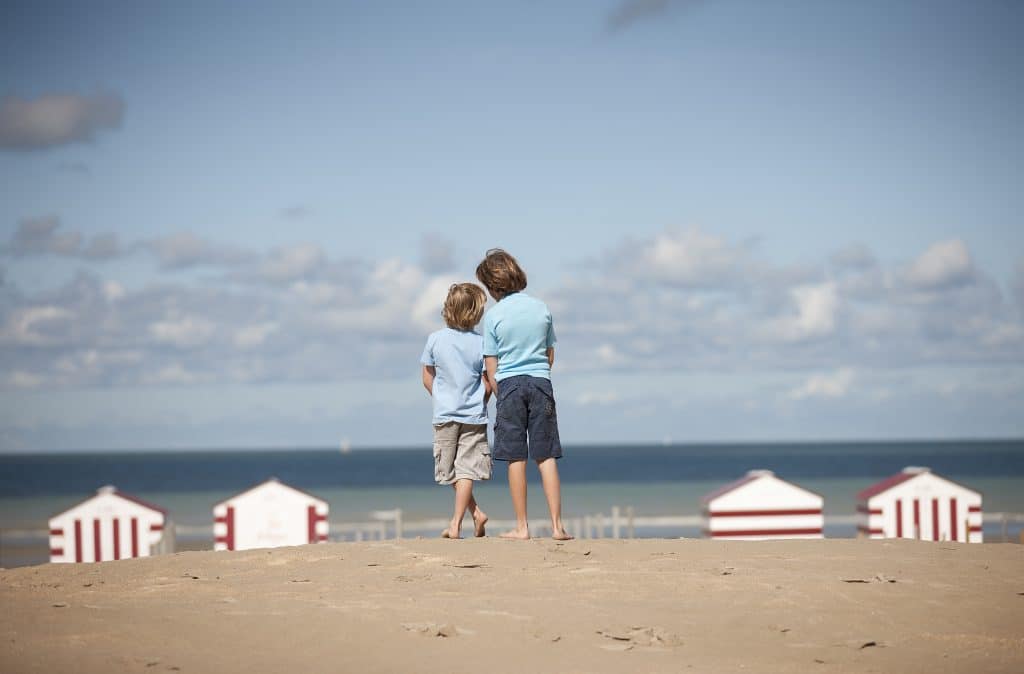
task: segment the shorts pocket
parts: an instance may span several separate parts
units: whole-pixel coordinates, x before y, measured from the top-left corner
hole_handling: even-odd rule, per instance
[[[441,484],[448,484],[453,480],[454,468],[455,449],[451,432],[452,421],[444,424],[435,425],[435,431],[433,449],[435,476],[435,481]]]
[[[556,418],[557,414],[555,401],[551,384],[544,379],[544,383],[538,383],[535,388],[539,395],[534,399],[540,401],[546,417]]]
[[[446,471],[442,468],[441,453],[441,447],[436,441],[433,447],[434,469],[435,473],[434,477],[436,482],[442,483],[446,478]]]
[[[498,387],[497,400],[503,400],[505,399],[522,385],[519,377],[514,377],[498,382]]]

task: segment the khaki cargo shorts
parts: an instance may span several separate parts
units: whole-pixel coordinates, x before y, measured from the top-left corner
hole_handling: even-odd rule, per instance
[[[486,424],[462,424],[455,421],[434,425],[434,436],[433,451],[435,463],[435,482],[444,485],[452,484],[458,479],[489,480],[492,473],[492,461],[487,439]]]

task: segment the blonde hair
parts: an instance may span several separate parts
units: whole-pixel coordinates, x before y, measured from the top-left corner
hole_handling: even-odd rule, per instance
[[[465,331],[472,330],[479,322],[482,316],[486,302],[486,296],[480,287],[472,283],[458,283],[450,286],[442,311],[442,315],[448,327]]]
[[[502,249],[497,248],[488,250],[476,270],[477,277],[494,297],[498,299],[526,288],[527,284],[527,276],[514,257]]]

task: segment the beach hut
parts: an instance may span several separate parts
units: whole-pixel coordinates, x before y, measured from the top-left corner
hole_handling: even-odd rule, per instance
[[[165,510],[119,491],[114,486],[105,486],[98,489],[96,495],[49,519],[50,561],[56,563],[93,562],[140,557],[174,551],[173,527]]]
[[[328,536],[328,506],[327,502],[298,489],[282,483],[275,478],[271,478],[214,506],[214,550],[239,550],[299,545],[326,541]]]
[[[702,502],[703,529],[705,537],[744,540],[762,540],[787,538],[823,538],[823,497],[817,494],[778,477],[770,470],[751,470],[743,477],[705,496]]]
[[[873,538],[908,538],[932,541],[982,542],[982,494],[934,473],[927,467],[906,467],[902,472],[888,478],[858,493],[858,536]]]

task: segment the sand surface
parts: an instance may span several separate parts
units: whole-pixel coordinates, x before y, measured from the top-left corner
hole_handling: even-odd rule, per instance
[[[0,672],[471,672],[485,674],[504,672],[1024,672],[1024,546],[845,540],[760,542],[649,539],[513,542],[489,538],[476,540],[407,540],[397,543],[346,543],[230,553],[190,552],[147,559],[77,565],[48,565],[0,571]]]

